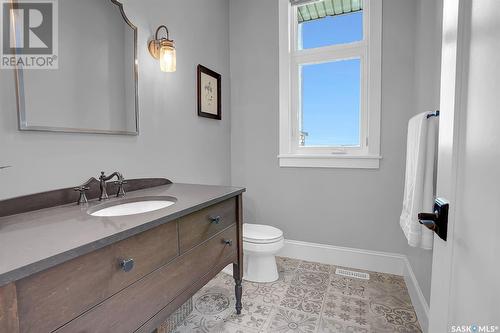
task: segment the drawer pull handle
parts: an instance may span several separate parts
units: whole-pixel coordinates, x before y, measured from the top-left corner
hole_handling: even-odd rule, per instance
[[[226,246],[227,245],[232,246],[233,245],[233,241],[229,239],[228,241],[228,239],[224,239],[223,242]]]
[[[131,272],[134,267],[134,260],[131,258],[127,259],[120,260],[120,266],[122,270],[122,271],[127,272]]]
[[[221,217],[219,216],[213,216],[209,217],[209,218],[211,222],[211,223],[218,224],[221,222]]]

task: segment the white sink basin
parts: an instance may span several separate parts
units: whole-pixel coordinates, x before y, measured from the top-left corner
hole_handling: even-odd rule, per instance
[[[146,197],[142,198],[138,198],[126,199],[118,202],[100,205],[95,207],[88,212],[91,216],[100,217],[109,217],[126,216],[150,212],[162,209],[174,205],[177,200],[172,197]]]

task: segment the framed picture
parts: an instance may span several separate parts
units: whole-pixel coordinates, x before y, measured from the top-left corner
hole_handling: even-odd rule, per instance
[[[198,65],[198,114],[200,117],[204,117],[221,120],[221,75],[201,65]]]

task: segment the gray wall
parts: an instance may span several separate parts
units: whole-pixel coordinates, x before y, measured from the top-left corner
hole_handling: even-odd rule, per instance
[[[125,10],[130,18],[138,27],[140,118],[140,137],[72,134],[31,133],[18,131],[13,71],[0,70],[0,165],[12,165],[13,168],[0,171],[0,199],[51,189],[80,184],[91,176],[97,176],[100,170],[121,170],[126,177],[167,177],[179,182],[222,184],[230,184],[230,142],[229,25],[228,0],[201,1],[197,0],[147,0],[138,1],[126,0]],[[198,117],[196,113],[196,67],[200,62],[223,75],[223,121],[218,121]],[[159,63],[150,56],[146,47],[148,39],[160,24],[166,24],[176,42],[178,53],[178,69],[176,73],[167,74],[160,71]]]
[[[244,213],[246,222],[271,224],[284,230],[286,238],[332,245],[407,254],[414,269],[425,296],[429,300],[432,252],[409,248],[398,224],[401,210],[405,164],[407,121],[415,113],[439,107],[439,62],[440,30],[436,28],[441,14],[433,12],[436,3],[431,0],[385,0],[383,10],[382,134],[381,150],[383,157],[379,170],[278,168],[278,149],[278,0],[230,0],[230,35],[232,102],[232,183],[248,187]]]
[[[405,144],[407,121],[414,112],[413,105],[414,44],[416,1],[410,0],[403,1],[395,0],[384,1],[383,18],[382,138],[381,148],[383,157],[379,170],[278,168],[278,0],[230,0],[230,37],[232,97],[232,183],[248,187],[245,204],[245,221],[274,225],[284,230],[286,238],[305,241],[364,249],[403,253],[407,246],[398,223],[401,210],[405,159]]]

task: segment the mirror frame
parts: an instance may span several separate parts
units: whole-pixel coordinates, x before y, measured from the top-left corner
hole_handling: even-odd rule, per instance
[[[138,84],[138,55],[137,57],[138,30],[136,26],[130,21],[124,11],[122,2],[116,0],[108,0],[118,7],[123,18],[127,24],[134,31],[134,60],[135,100],[135,131],[119,130],[104,130],[84,128],[74,128],[43,126],[34,126],[28,125],[26,118],[25,93],[23,70],[22,68],[16,66],[15,70],[16,86],[16,94],[18,114],[18,127],[20,131],[34,131],[51,132],[74,133],[101,134],[122,135],[139,136],[139,107]],[[11,3],[15,3],[17,0],[11,0]]]

